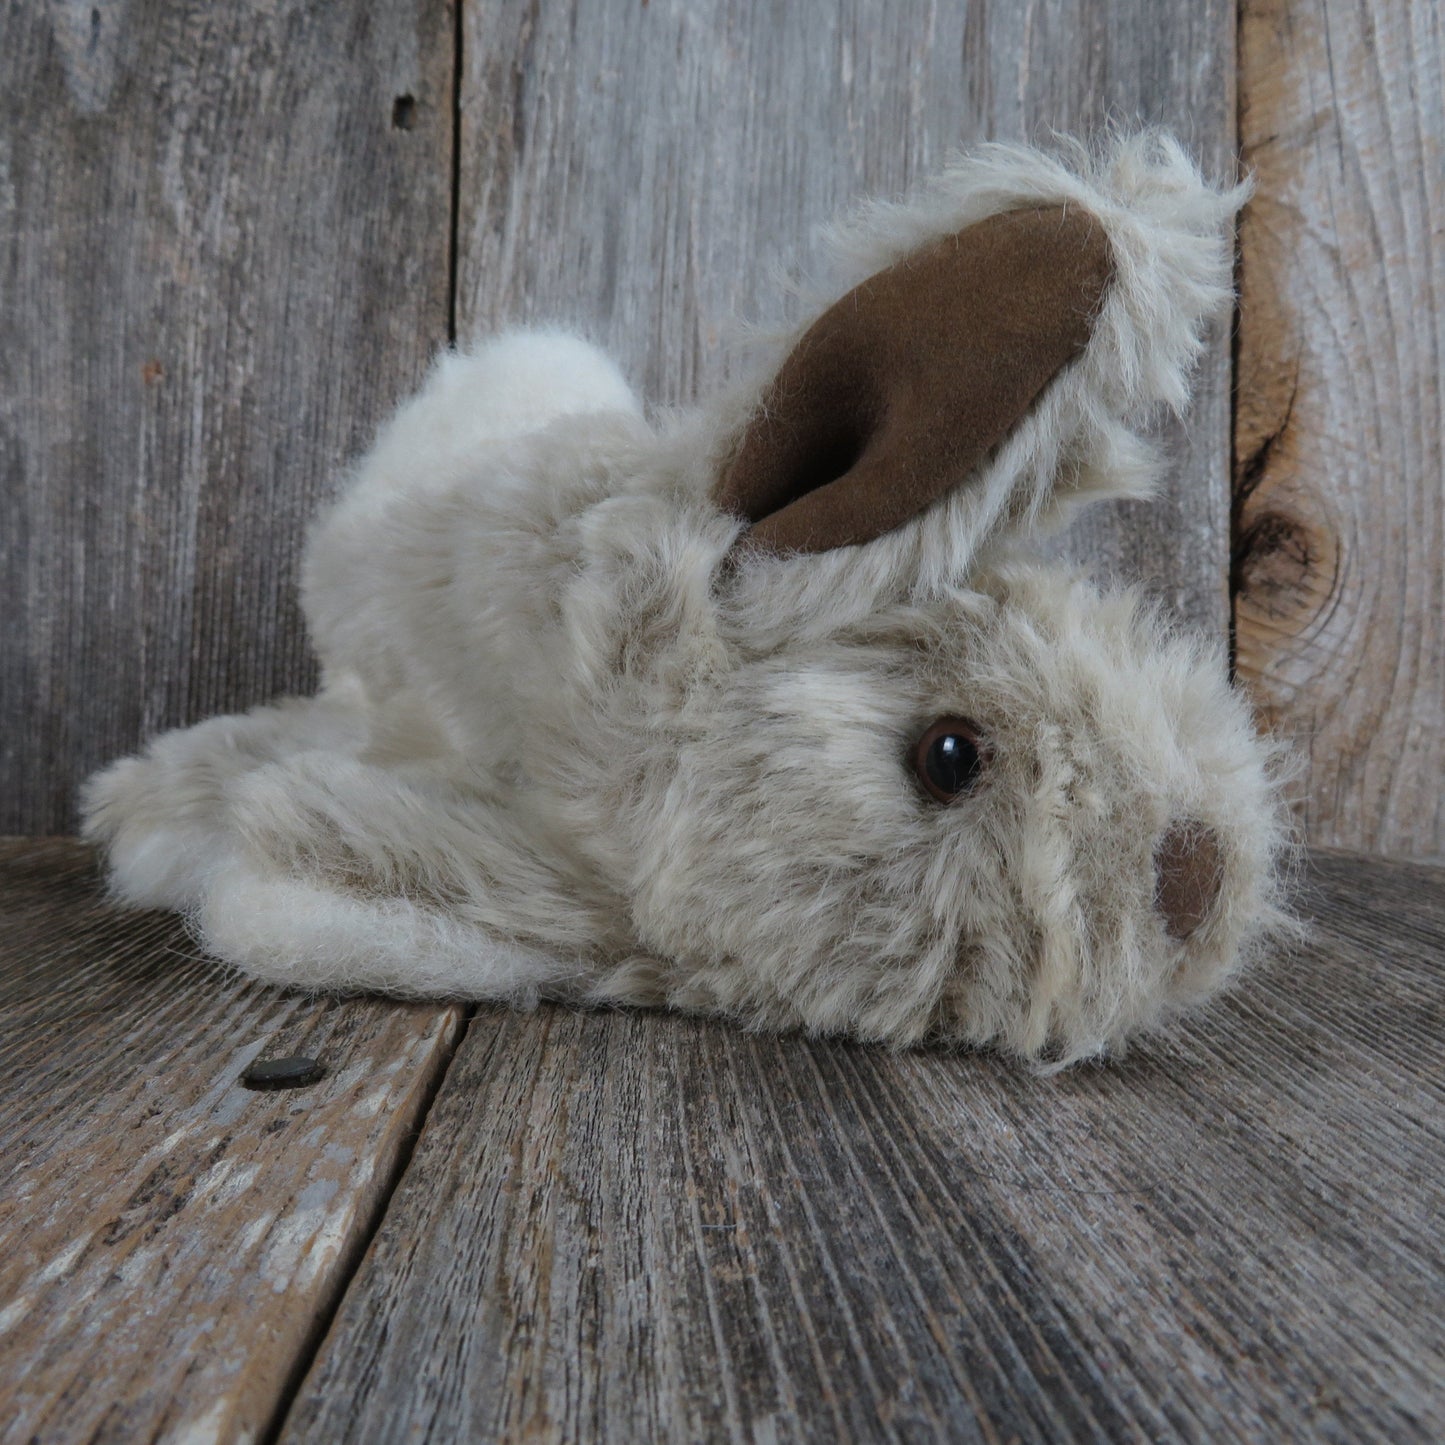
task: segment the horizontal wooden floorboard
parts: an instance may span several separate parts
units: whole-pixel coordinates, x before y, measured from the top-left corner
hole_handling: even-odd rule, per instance
[[[199,954],[174,915],[124,912],[105,903],[90,851],[77,843],[28,841],[0,843],[0,1441],[251,1441],[267,1430],[360,1253],[461,1026],[457,1009],[362,1000],[314,1000],[243,982]],[[326,1065],[326,1077],[308,1089],[263,1093],[243,1089],[239,1076],[255,1057],[306,1053]]]
[[[1445,1140],[1445,873],[1414,865],[1321,855],[1303,883],[1312,936],[1201,1016],[1117,1063],[1041,1078],[995,1057],[926,1051],[901,1054],[834,1041],[749,1036],[720,1025],[658,1014],[482,1011],[458,1051],[402,1183],[287,1420],[283,1440],[964,1438],[1437,1440],[1445,1426],[1445,1340],[1438,1306],[1445,1283],[1438,1219]]]

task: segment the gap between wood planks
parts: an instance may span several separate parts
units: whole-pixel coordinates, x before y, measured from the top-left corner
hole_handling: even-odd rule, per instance
[[[1238,380],[1240,373],[1241,335],[1241,294],[1244,259],[1239,226],[1236,222],[1233,239],[1234,258],[1232,272],[1233,290],[1230,313],[1228,383],[1228,487],[1227,584],[1228,600],[1227,633],[1227,665],[1230,685],[1238,685],[1238,661],[1237,603],[1243,570],[1243,558],[1241,542],[1243,490],[1235,480],[1264,462],[1274,438],[1243,464],[1238,453],[1239,415]],[[1234,51],[1232,59],[1236,78],[1234,101],[1234,159],[1237,168],[1241,156],[1244,113],[1243,87],[1237,83],[1243,61],[1241,36],[1243,0],[1237,0],[1234,11]]]
[[[1234,479],[1243,475],[1238,449],[1238,379],[1240,368],[1241,331],[1240,322],[1240,293],[1243,270],[1243,254],[1237,225],[1233,238],[1232,296],[1230,312],[1228,382],[1228,469],[1229,491],[1227,551],[1228,566],[1226,583],[1228,596],[1227,632],[1226,636],[1228,677],[1231,685],[1238,685],[1237,600],[1242,572],[1242,556],[1240,543],[1242,494]],[[1238,156],[1241,101],[1236,94],[1235,149]],[[1245,466],[1253,468],[1263,459],[1255,455]],[[1236,68],[1238,64],[1238,15],[1236,11]]]
[[[458,294],[460,259],[460,212],[462,133],[461,127],[465,53],[464,48],[465,0],[453,0],[453,67],[451,99],[450,209],[448,242],[447,335],[448,347],[455,347],[458,336]]]
[[[465,1004],[461,1023],[422,1096],[413,1131],[402,1141],[391,1171],[347,1261],[338,1261],[337,1279],[329,1301],[316,1314],[306,1338],[294,1356],[288,1372],[279,1389],[271,1419],[257,1437],[256,1445],[274,1445],[284,1430],[291,1410],[375,1237],[385,1219],[398,1186],[408,1170],[419,1139],[438,1096],[477,1013],[476,1003]]]

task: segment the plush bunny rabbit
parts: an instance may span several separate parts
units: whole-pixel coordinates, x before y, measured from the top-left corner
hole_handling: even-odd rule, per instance
[[[1129,590],[1099,591],[1064,565],[1028,559],[1019,544],[1088,499],[1143,494],[1157,466],[1134,427],[1154,404],[1182,407],[1204,320],[1229,297],[1231,219],[1244,190],[1211,191],[1173,141],[1146,134],[1059,156],[987,146],[904,206],[871,209],[844,239],[848,275],[755,378],[726,398],[652,426],[612,363],[580,339],[518,331],[440,361],[420,395],[398,413],[311,539],[303,576],[305,608],[325,673],[320,694],[168,734],[87,784],[87,833],[107,848],[115,889],[130,903],[186,910],[207,947],[249,974],[288,985],[431,996],[657,1004],[901,1043],[941,1037],[1062,1061],[1097,1053],[1219,985],[1281,925],[1278,746],[1258,739],[1217,650],[1176,634]]]

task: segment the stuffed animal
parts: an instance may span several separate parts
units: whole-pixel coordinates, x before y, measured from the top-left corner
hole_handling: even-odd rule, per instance
[[[650,421],[613,363],[584,341],[555,331],[513,331],[439,361],[419,395],[397,413],[311,536],[302,574],[305,611],[324,672],[320,693],[166,734],[86,785],[86,833],[106,848],[115,892],[131,904],[185,910],[207,948],[251,976],[303,988],[494,1000],[657,1005],[889,1042],[960,1040],[1060,1064],[1103,1051],[1221,985],[1282,926],[1279,745],[1257,737],[1219,649],[1180,633],[1131,590],[1103,589],[1027,547],[1086,501],[1145,494],[1159,465],[1137,428],[1152,408],[1183,406],[1206,319],[1229,299],[1232,219],[1245,189],[1211,190],[1174,141],[1145,134],[1053,154],[993,145],[959,161],[905,204],[868,209],[842,237],[835,286],[742,385],[689,411]]]

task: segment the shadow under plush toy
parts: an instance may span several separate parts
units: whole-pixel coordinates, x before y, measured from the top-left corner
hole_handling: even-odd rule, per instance
[[[1284,833],[1272,743],[1257,738],[1218,651],[1175,634],[1129,590],[1101,592],[1061,564],[1027,559],[1018,546],[1090,499],[1144,494],[1157,464],[1134,427],[1155,404],[1182,407],[1204,320],[1229,297],[1231,221],[1244,191],[1211,191],[1173,141],[1145,135],[1057,158],[1020,148],[985,147],[906,205],[871,209],[845,239],[853,288],[815,314],[751,386],[654,427],[610,361],[580,339],[517,331],[440,362],[422,392],[395,417],[309,541],[304,605],[325,673],[321,694],[168,734],[87,784],[87,834],[107,847],[115,890],[130,903],[186,910],[208,948],[253,976],[290,985],[426,996],[657,1004],[896,1042],[954,1038],[1063,1062],[1099,1052],[1217,987],[1282,923],[1277,880]]]

